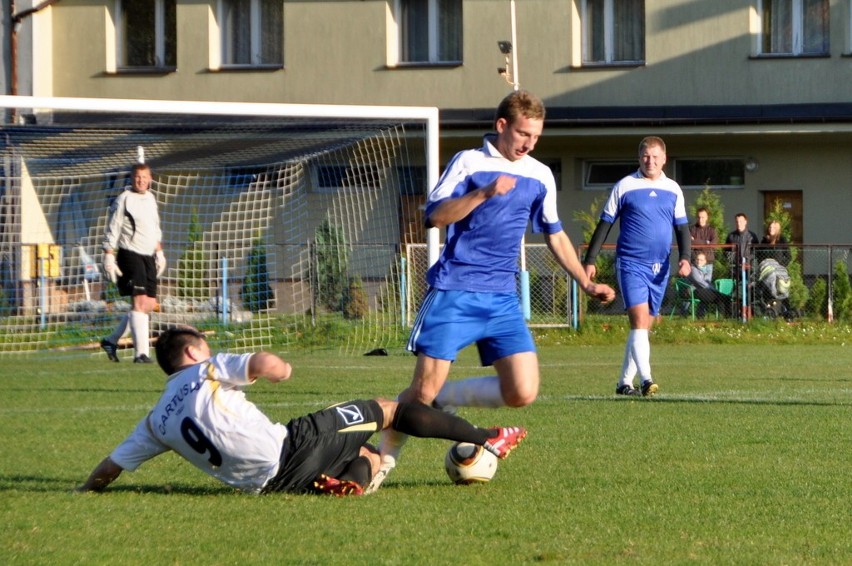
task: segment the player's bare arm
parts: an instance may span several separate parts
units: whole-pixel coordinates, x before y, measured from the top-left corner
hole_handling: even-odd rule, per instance
[[[86,482],[75,489],[79,492],[87,492],[92,491],[97,492],[101,491],[118,478],[124,469],[119,466],[108,457],[101,461],[98,465],[92,472]]]
[[[254,380],[260,377],[274,383],[286,380],[290,378],[292,370],[291,365],[276,355],[268,352],[258,352],[253,354],[249,362],[248,369],[250,379]]]
[[[506,194],[515,188],[516,178],[509,175],[500,175],[492,183],[459,197],[445,200],[433,211],[429,218],[429,226],[441,228],[458,221],[469,215],[474,209],[487,200],[495,196]]]
[[[546,240],[549,248],[563,269],[576,280],[585,293],[598,299],[605,304],[615,299],[615,291],[607,285],[594,282],[588,272],[588,266],[584,268],[577,255],[570,239],[564,231],[547,235]]]

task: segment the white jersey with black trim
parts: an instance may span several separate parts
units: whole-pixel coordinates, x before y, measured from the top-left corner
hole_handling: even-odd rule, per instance
[[[500,175],[516,176],[515,188],[506,194],[493,197],[480,204],[466,217],[448,226],[445,244],[438,260],[427,273],[427,280],[430,286],[444,290],[457,290],[477,292],[515,292],[517,288],[516,278],[521,241],[530,222],[533,232],[552,234],[563,230],[558,217],[555,180],[549,167],[529,155],[512,162],[502,156],[492,142],[492,136],[486,136],[482,148],[458,152],[448,165],[435,188],[429,195],[426,207],[426,218],[446,199],[457,198],[490,184]]]
[[[111,460],[130,472],[146,461],[169,450],[173,450],[204,472],[238,489],[257,494],[278,471],[282,444],[288,433],[284,425],[272,422],[251,402],[246,399],[241,388],[251,383],[248,377],[248,365],[251,354],[224,354],[220,353],[203,362],[181,370],[170,377],[163,394],[151,412],[139,422],[136,428],[111,454]]]
[[[612,224],[620,218],[620,229],[617,245],[617,255],[622,258],[647,263],[663,263],[668,260],[672,247],[673,226],[683,225],[688,222],[682,190],[676,182],[663,174],[656,180],[645,179],[640,170],[633,174],[622,179],[614,186],[602,212],[601,219]]]
[[[131,189],[127,189],[115,198],[110,207],[110,216],[104,239],[103,248],[110,250],[125,249],[144,256],[153,256],[162,238],[157,202],[154,194],[149,190],[141,194]]]

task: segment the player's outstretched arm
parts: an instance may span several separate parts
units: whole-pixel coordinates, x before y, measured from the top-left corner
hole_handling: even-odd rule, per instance
[[[100,492],[119,477],[123,470],[120,466],[107,457],[93,470],[86,482],[75,490],[79,492],[90,492],[88,491]]]
[[[274,383],[289,379],[292,371],[291,365],[276,355],[268,352],[258,352],[253,354],[249,362],[248,370],[250,379],[254,380],[260,377]]]
[[[585,293],[598,299],[605,303],[612,301],[615,297],[615,291],[607,285],[594,282],[580,261],[574,249],[570,239],[564,231],[547,235],[547,245],[560,264],[577,282]]]

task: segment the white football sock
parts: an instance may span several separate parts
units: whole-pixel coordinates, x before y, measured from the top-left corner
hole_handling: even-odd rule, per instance
[[[632,352],[630,340],[629,335],[625,350],[621,378],[618,385],[621,385],[633,386],[634,379],[637,372],[637,367]]]
[[[476,377],[460,380],[446,381],[436,397],[436,401],[439,406],[459,406],[493,408],[505,407],[506,405],[502,395],[498,376],[492,375],[490,376]]]
[[[134,347],[136,357],[143,355],[149,356],[150,341],[149,340],[149,314],[138,311],[130,311],[130,326]]]
[[[630,331],[628,339],[636,366],[642,382],[652,381],[650,359],[650,350],[649,331],[646,329],[635,329]]]
[[[118,344],[121,338],[122,338],[129,333],[129,319],[130,315],[129,312],[123,315],[119,323],[114,330],[106,339],[109,342],[113,344]]]

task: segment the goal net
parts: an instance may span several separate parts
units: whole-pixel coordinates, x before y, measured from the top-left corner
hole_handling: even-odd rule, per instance
[[[0,149],[0,355],[49,350],[99,352],[99,340],[110,333],[130,306],[101,272],[102,246],[111,201],[129,187],[131,166],[142,160],[152,167],[152,187],[159,206],[167,268],[159,281],[158,308],[151,316],[152,336],[172,324],[191,324],[205,331],[214,347],[234,352],[301,344],[359,353],[401,345],[407,332],[405,264],[405,244],[425,241],[419,207],[437,175],[437,110],[432,108],[376,107],[45,98],[0,96],[0,107],[5,109]],[[129,337],[120,344],[119,356],[132,356]]]

